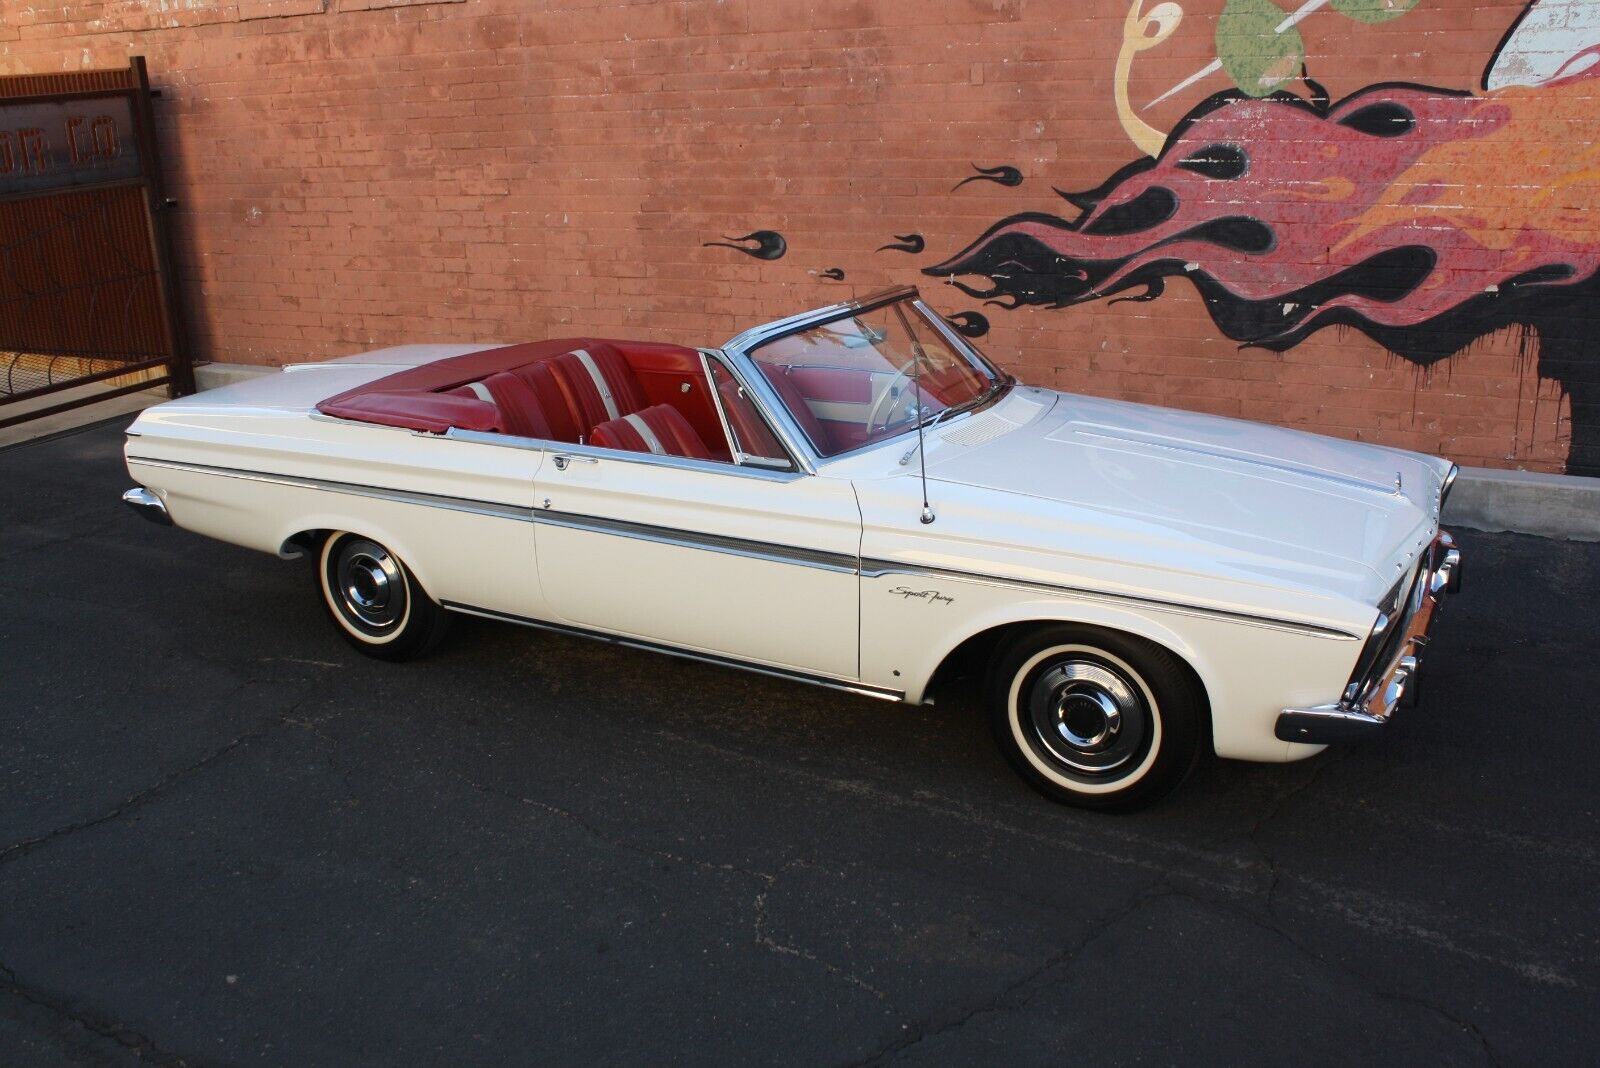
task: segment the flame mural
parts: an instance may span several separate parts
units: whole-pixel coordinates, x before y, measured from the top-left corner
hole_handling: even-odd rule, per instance
[[[999,307],[1067,307],[1099,299],[1155,301],[1170,277],[1184,276],[1198,289],[1219,331],[1243,344],[1282,352],[1329,325],[1353,326],[1405,359],[1428,366],[1498,328],[1521,324],[1537,347],[1540,375],[1557,380],[1573,405],[1570,472],[1600,475],[1600,322],[1593,303],[1600,288],[1600,106],[1600,0],[1534,0],[1507,32],[1476,91],[1403,84],[1373,85],[1332,104],[1314,83],[1309,100],[1277,88],[1264,95],[1241,88],[1217,93],[1193,108],[1156,148],[1125,104],[1126,52],[1118,68],[1119,110],[1135,144],[1155,152],[1129,163],[1092,191],[1062,194],[1078,211],[1072,219],[1031,212],[1002,219],[962,251],[925,271]],[[1141,41],[1165,39],[1182,13],[1164,2],[1148,18],[1165,20]],[[1289,28],[1323,3],[1312,0],[1282,21]],[[1128,24],[1146,33],[1136,2]]]

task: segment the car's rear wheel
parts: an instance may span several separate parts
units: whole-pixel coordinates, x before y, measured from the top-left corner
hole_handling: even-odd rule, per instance
[[[1128,635],[1085,626],[1054,625],[1029,631],[997,652],[991,671],[989,693],[993,731],[1000,749],[1024,779],[1046,796],[1064,803],[1095,809],[1129,808],[1155,800],[1177,786],[1193,769],[1203,749],[1207,716],[1204,692],[1184,664],[1164,648]]]
[[[427,595],[403,561],[379,542],[357,534],[335,530],[325,538],[319,556],[318,583],[323,602],[335,626],[352,645],[365,654],[380,659],[396,661],[418,656],[432,649],[443,638],[449,622],[448,614]]]

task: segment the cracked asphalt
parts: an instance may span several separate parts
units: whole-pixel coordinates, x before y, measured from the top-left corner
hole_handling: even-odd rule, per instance
[[[1600,826],[1597,820],[1600,546],[1466,532],[1466,588],[1443,617],[1423,677],[1423,700],[1378,740],[1281,768],[1212,761],[1162,806],[1122,818],[1080,813],[1037,799],[1005,768],[965,683],[918,710],[471,619],[430,660],[397,667],[363,659],[337,638],[314,597],[310,569],[142,522],[122,506],[121,421],[0,453],[0,1064],[776,1063],[781,1064],[1298,1062],[1593,1063],[1600,1054]]]

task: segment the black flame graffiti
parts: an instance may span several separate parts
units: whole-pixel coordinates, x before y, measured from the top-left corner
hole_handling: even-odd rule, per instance
[[[775,231],[767,230],[759,230],[739,237],[725,237],[724,241],[702,243],[702,247],[727,247],[759,259],[769,261],[776,260],[784,256],[787,250],[787,242],[783,235]],[[739,242],[756,242],[755,247],[747,247]]]
[[[952,187],[952,192],[970,182],[987,181],[1007,187],[1016,187],[1021,185],[1024,179],[1022,173],[1016,167],[1005,165],[989,168],[985,168],[972,164],[973,168],[977,173],[962,180]]]

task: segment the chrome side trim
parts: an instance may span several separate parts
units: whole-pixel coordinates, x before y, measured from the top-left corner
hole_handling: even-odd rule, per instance
[[[1359,641],[1359,636],[1342,630],[1298,621],[1231,611],[1204,606],[1038,581],[918,565],[910,565],[881,559],[861,558],[860,569],[861,578],[875,578],[887,575],[903,575],[977,582],[985,584],[1107,603],[1132,604],[1149,609],[1191,616],[1222,619],[1230,622],[1338,640]]]
[[[808,673],[705,652],[696,651],[636,638],[485,609],[447,600],[440,603],[443,608],[460,613],[594,640],[719,666],[728,667],[781,679],[805,683],[888,701],[904,701],[904,691],[875,687],[866,684],[829,676]]]
[[[730,537],[607,518],[412,491],[398,490],[312,478],[130,456],[129,463],[351,495],[582,530],[779,563],[793,564],[855,575],[858,563],[854,555]]]
[[[1309,623],[1051,583],[855,556],[850,554],[717,535],[615,519],[434,494],[312,478],[157,459],[130,455],[128,463],[351,495],[646,540],[652,542],[873,578],[894,574],[958,580],[1107,603],[1133,604],[1150,609],[1341,640],[1356,640],[1361,636]]]
[[[164,503],[157,495],[142,487],[128,489],[122,496],[121,500],[143,518],[159,525],[172,526],[173,521]]]
[[[308,489],[329,491],[394,502],[414,504],[495,517],[531,521],[533,508],[415,491],[399,490],[315,478],[158,459],[129,455],[126,462],[158,468],[193,472]]]
[[[546,510],[535,510],[532,519],[537,523],[647,541],[655,543],[716,552],[772,562],[793,564],[853,575],[857,574],[857,558],[852,554],[838,553],[656,526],[623,520]]]
[[[469,431],[452,428],[440,436],[419,431],[407,431],[414,435],[435,439],[520,449],[528,451],[545,451],[617,462],[645,464],[670,467],[731,477],[756,477],[774,481],[792,481],[803,476],[803,472],[760,467],[671,455],[611,449],[584,444],[577,444],[511,436],[489,432]]]

